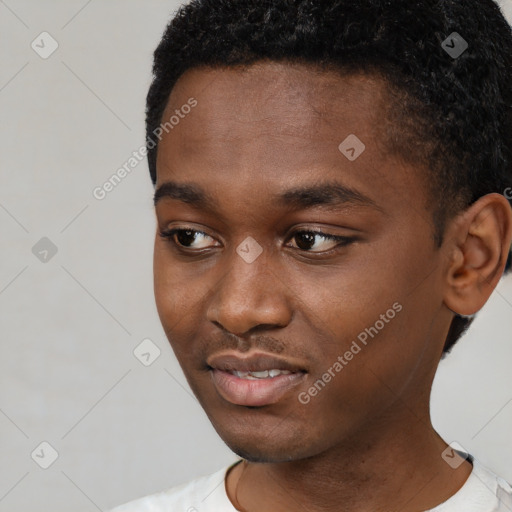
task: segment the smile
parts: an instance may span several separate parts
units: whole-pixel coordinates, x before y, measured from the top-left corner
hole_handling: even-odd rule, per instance
[[[285,399],[286,395],[290,393],[292,389],[296,388],[305,380],[307,373],[299,371],[295,372],[277,369],[249,372],[236,371],[232,370],[228,371],[212,368],[210,371],[213,383],[218,393],[223,399],[232,404],[246,406],[261,406],[273,404]]]
[[[272,378],[276,377],[280,375],[287,375],[293,373],[287,370],[274,369],[269,370],[259,371],[234,371],[228,372],[238,377],[243,379],[254,380]]]

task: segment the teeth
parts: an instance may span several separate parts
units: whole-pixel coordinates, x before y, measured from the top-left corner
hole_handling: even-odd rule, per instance
[[[286,370],[282,370],[272,369],[273,370],[269,370],[268,373],[270,377],[274,377],[278,375],[285,374],[290,374],[291,372]]]
[[[285,370],[274,369],[269,370],[249,372],[237,371],[230,372],[240,378],[251,380],[262,379],[267,378],[271,378],[275,377],[279,375],[286,375],[292,372]]]
[[[266,378],[270,375],[269,374],[268,370],[263,370],[265,371],[250,372],[251,375],[258,378]]]

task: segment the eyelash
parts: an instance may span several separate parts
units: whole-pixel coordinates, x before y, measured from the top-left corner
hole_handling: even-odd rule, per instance
[[[327,251],[314,251],[297,248],[294,249],[305,252],[309,254],[314,254],[323,255],[330,254],[356,240],[356,237],[349,237],[329,234],[319,230],[310,229],[308,230],[300,230],[296,231],[289,236],[289,240],[300,234],[311,234],[320,236],[327,240],[340,242],[336,246]],[[198,250],[188,248],[178,244],[174,239],[174,235],[181,232],[191,232],[194,234],[201,234],[213,238],[205,232],[199,230],[184,228],[175,228],[168,230],[159,232],[160,237],[172,244],[178,249],[189,253],[194,251],[199,252]]]

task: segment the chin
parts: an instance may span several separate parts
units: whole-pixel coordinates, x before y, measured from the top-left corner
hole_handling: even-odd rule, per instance
[[[308,443],[304,431],[300,432],[291,428],[286,429],[271,428],[267,430],[263,428],[253,428],[249,426],[228,424],[222,422],[216,424],[212,422],[215,429],[226,445],[238,456],[250,462],[261,463],[277,463],[298,460],[313,456],[321,451],[323,447],[316,450],[312,443]]]
[[[245,407],[226,403],[208,389],[204,391],[192,381],[191,388],[218,435],[231,450],[240,457],[250,462],[261,463],[274,463],[287,462],[309,458],[319,454],[328,448],[331,441],[330,436],[325,434],[326,425],[319,421],[312,428],[312,420],[305,413],[307,409],[298,409],[294,403],[281,405],[258,407]]]
[[[244,446],[234,443],[226,443],[231,450],[240,457],[252,463],[273,463],[288,462],[303,458],[294,454],[286,453],[282,448],[277,452],[274,450],[265,449],[265,447],[252,447]]]

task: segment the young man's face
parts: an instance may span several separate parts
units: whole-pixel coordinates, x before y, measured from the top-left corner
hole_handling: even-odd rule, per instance
[[[184,229],[170,240],[156,235],[154,261],[156,303],[162,324],[191,387],[221,437],[237,454],[254,461],[288,461],[313,456],[338,446],[353,446],[428,418],[429,392],[451,317],[442,300],[444,253],[435,247],[424,172],[383,156],[386,125],[383,115],[383,83],[366,76],[343,77],[333,73],[316,74],[310,67],[266,62],[246,70],[194,68],[182,76],[173,90],[163,122],[194,97],[198,104],[159,142],[156,189],[169,182],[192,187],[210,200],[199,203],[198,195],[178,196],[177,190],[160,198],[156,206],[158,230]],[[259,381],[242,379],[217,368],[236,369],[238,364],[213,357],[232,354],[242,359],[261,353],[287,361],[293,373]],[[350,138],[340,150],[340,144],[353,133],[365,146]],[[268,369],[287,366],[276,360]]]

